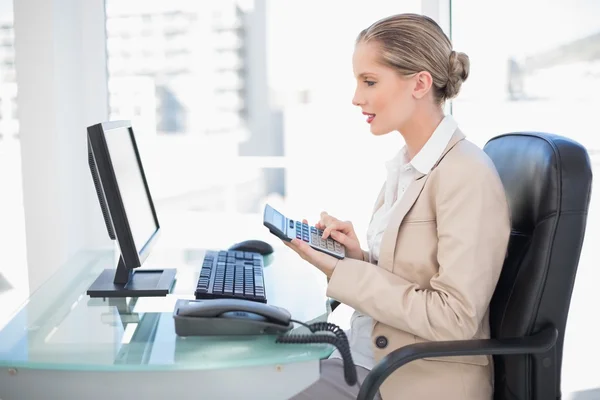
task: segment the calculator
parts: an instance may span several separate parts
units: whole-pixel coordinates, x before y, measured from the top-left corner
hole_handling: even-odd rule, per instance
[[[342,260],[345,256],[345,247],[341,244],[330,237],[326,239],[322,238],[323,231],[300,221],[295,221],[286,217],[269,205],[267,204],[264,210],[264,225],[269,229],[271,233],[283,240],[288,242],[295,238],[308,243],[313,248],[333,256]]]

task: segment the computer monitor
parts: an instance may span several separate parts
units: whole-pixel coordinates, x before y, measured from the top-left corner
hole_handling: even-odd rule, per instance
[[[166,296],[172,288],[176,273],[175,269],[136,269],[142,266],[156,242],[160,232],[160,227],[153,201],[148,185],[132,127],[130,121],[110,121],[87,127],[89,166],[108,233],[111,240],[117,240],[120,250],[120,256],[116,269],[105,269],[88,289],[87,294],[93,297],[137,297]]]

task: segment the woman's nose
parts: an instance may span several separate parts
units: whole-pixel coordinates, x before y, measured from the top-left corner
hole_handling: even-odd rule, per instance
[[[358,93],[355,93],[352,99],[352,104],[355,106],[359,106],[365,102],[358,96]]]

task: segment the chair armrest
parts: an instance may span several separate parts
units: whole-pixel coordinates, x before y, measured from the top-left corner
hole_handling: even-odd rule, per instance
[[[555,327],[551,326],[533,335],[519,338],[472,340],[425,342],[405,346],[392,352],[382,359],[368,374],[360,389],[357,400],[369,400],[374,398],[384,380],[397,369],[410,362],[422,358],[473,355],[512,355],[542,353],[551,349],[555,344],[559,333]]]

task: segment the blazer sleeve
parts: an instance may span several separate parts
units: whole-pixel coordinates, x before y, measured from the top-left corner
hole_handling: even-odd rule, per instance
[[[430,280],[430,288],[424,288],[374,264],[352,259],[339,260],[328,284],[327,295],[342,302],[380,322],[428,340],[461,340],[473,338],[488,308],[503,265],[510,233],[510,219],[504,190],[495,170],[484,173],[481,169],[462,180],[447,179],[442,176],[437,177],[436,201],[439,273]]]

